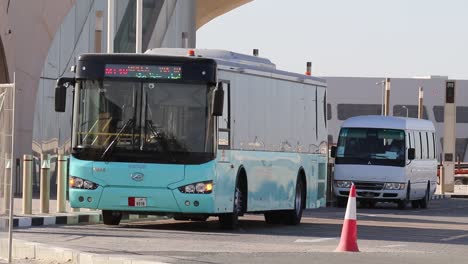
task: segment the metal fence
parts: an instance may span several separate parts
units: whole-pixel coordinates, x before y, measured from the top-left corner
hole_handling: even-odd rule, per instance
[[[13,175],[17,173],[18,167],[16,163],[18,163],[13,161],[14,123],[14,99],[15,101],[14,92],[15,94],[14,84],[0,84],[0,238],[2,241],[6,240],[8,245],[8,252],[7,256],[2,255],[0,257],[7,258],[11,263],[11,242],[12,221],[13,214],[10,205],[12,202],[12,192],[13,194],[12,183]],[[2,242],[3,245],[7,244]]]
[[[5,214],[8,208],[4,208],[8,203],[6,197],[9,193],[9,183],[11,179],[11,172],[14,167],[11,159],[12,155],[13,117],[13,89],[10,85],[0,84],[0,197],[2,201],[0,204],[0,213]]]

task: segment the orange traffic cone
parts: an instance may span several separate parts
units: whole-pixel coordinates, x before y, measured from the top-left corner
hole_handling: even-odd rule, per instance
[[[349,195],[345,217],[341,235],[340,243],[335,251],[338,252],[359,252],[357,241],[357,232],[356,209],[356,191],[355,186],[356,185],[352,184]]]

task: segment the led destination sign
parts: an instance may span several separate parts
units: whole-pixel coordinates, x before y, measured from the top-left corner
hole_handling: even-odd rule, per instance
[[[163,79],[182,79],[182,68],[179,66],[166,66],[144,65],[139,65],[117,64],[105,64],[105,77],[137,78]]]

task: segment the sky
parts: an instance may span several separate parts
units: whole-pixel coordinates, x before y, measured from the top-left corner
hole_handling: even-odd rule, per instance
[[[306,62],[311,60],[313,75],[320,76],[381,77],[403,78],[419,76],[440,75],[456,79],[468,79],[468,0],[255,0],[213,20],[197,30],[197,48],[221,49],[250,54],[254,48],[260,49],[260,56],[268,58],[280,69],[300,73],[305,72]]]

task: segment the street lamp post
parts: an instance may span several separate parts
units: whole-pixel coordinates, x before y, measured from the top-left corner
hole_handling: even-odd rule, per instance
[[[384,115],[384,111],[385,97],[385,80],[381,80],[383,81],[376,82],[376,85],[382,85],[382,94],[381,111],[381,115]]]

